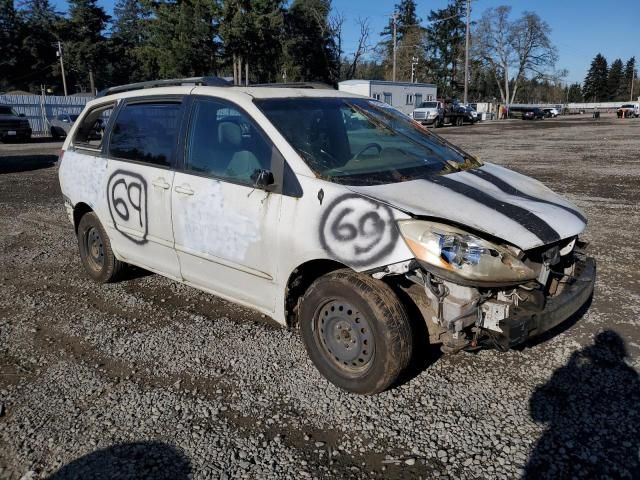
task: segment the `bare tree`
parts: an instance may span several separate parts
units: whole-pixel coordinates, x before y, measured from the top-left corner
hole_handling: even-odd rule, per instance
[[[508,6],[501,6],[485,10],[474,32],[473,49],[474,56],[484,64],[493,74],[499,88],[503,103],[509,104],[514,102],[520,83],[528,73],[536,77],[542,77],[549,68],[554,66],[557,60],[557,53],[549,38],[550,28],[536,13],[524,12],[521,18],[514,21],[508,20],[512,8]]]
[[[345,20],[344,14],[340,12],[336,12],[329,18],[329,29],[331,30],[336,46],[338,56],[341,57],[342,53],[342,35],[343,27]]]
[[[367,52],[370,47],[369,43],[370,31],[369,18],[358,18],[357,22],[360,30],[358,43],[351,62],[346,73],[346,79],[352,79],[355,75],[358,64],[363,55]]]

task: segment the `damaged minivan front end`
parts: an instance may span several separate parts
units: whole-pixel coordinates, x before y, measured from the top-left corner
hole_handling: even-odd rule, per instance
[[[372,273],[377,278],[401,271],[410,284],[404,287],[424,316],[432,343],[441,343],[445,352],[491,346],[503,349],[517,345],[554,327],[570,317],[587,303],[593,292],[595,280],[595,260],[586,254],[586,243],[579,239],[587,224],[586,217],[577,207],[536,180],[491,163],[487,163],[464,170],[405,182],[370,186],[351,186],[351,190],[391,206],[410,218],[397,220],[397,229],[415,259]]]
[[[424,316],[432,342],[442,343],[442,350],[447,353],[489,346],[505,349],[519,344],[552,328],[567,319],[582,307],[592,294],[595,278],[595,261],[584,253],[586,244],[573,237],[525,251],[509,244],[491,241],[453,226],[430,221],[413,219],[398,222],[401,234],[417,260],[408,263],[404,276],[412,283],[406,289]]]

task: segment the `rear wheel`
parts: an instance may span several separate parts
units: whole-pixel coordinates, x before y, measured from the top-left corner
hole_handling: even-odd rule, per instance
[[[94,212],[88,212],[81,219],[78,226],[78,231],[77,235],[81,260],[84,267],[87,272],[92,279],[100,283],[107,283],[115,280],[125,267],[124,263],[116,259],[111,248],[110,242],[106,232]]]
[[[406,310],[389,286],[368,276],[347,270],[340,270],[321,277],[312,284],[303,297],[300,310],[300,317],[302,336],[309,356],[322,375],[337,386],[348,391],[361,394],[373,394],[384,390],[393,384],[408,365],[412,355],[412,331]]]
[[[50,132],[51,130],[51,135],[54,140],[58,140],[60,139],[60,135],[59,133],[55,127],[51,127]]]

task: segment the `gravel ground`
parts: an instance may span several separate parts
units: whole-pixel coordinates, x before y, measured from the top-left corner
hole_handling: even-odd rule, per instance
[[[511,121],[442,129],[439,133],[484,160],[502,164],[539,179],[583,208],[591,221],[586,236],[599,267],[595,297],[589,309],[553,333],[527,347],[503,353],[489,350],[452,356],[429,353],[400,386],[374,397],[345,394],[322,379],[307,357],[298,334],[278,327],[261,315],[170,280],[138,270],[119,283],[103,286],[91,283],[81,269],[76,242],[60,198],[55,161],[60,144],[42,142],[25,145],[0,145],[0,479],[123,478],[253,478],[566,478],[581,477],[640,478],[640,382],[637,371],[640,366],[640,270],[639,250],[640,120],[572,118],[536,122]]]

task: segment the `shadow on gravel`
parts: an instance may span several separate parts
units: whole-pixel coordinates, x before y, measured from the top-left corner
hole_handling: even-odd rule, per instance
[[[58,157],[54,155],[18,155],[14,156],[0,156],[0,174],[24,172],[25,171],[29,171],[52,167],[58,159]]]
[[[183,452],[172,446],[159,442],[140,442],[134,443],[117,444],[107,448],[90,453],[64,466],[50,476],[47,480],[78,480],[83,479],[104,480],[117,478],[123,480],[136,480],[140,479],[159,480],[185,480],[191,478],[192,469],[189,460]]]
[[[594,343],[574,353],[566,365],[557,370],[546,384],[538,387],[530,399],[530,414],[534,421],[549,425],[531,453],[523,478],[528,479],[611,478],[640,479],[640,464],[638,456],[640,445],[640,379],[637,372],[625,363],[627,353],[623,339],[614,331],[604,331],[596,336]]]

